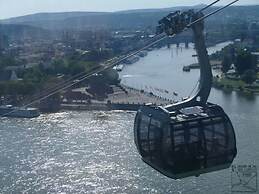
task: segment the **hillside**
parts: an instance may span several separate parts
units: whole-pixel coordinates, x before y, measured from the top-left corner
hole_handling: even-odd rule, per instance
[[[127,11],[113,12],[76,12],[54,13],[41,13],[35,14],[3,20],[0,21],[0,24],[5,24],[20,25],[20,31],[22,31],[29,26],[34,27],[34,29],[28,29],[28,31],[43,29],[52,31],[75,30],[83,30],[103,28],[107,29],[120,30],[120,29],[133,30],[144,29],[150,26],[153,30],[157,24],[158,19],[159,20],[170,12],[181,9],[199,9],[205,5],[200,5],[192,7],[177,7],[161,9],[132,10]],[[227,9],[207,19],[206,23],[206,28],[210,31],[214,31],[222,28],[223,25],[228,26],[230,24],[255,21],[259,21],[259,5],[257,6],[234,6]],[[214,10],[218,7],[214,7],[206,11],[209,12]],[[225,31],[229,31],[226,28]]]
[[[7,35],[10,40],[18,40],[26,38],[30,38],[35,39],[43,38],[49,36],[49,34],[48,30],[47,30],[32,26],[19,24],[0,24],[0,33],[3,35]]]
[[[203,5],[198,5],[193,7],[178,7],[159,9],[130,10],[125,11],[113,12],[75,12],[53,13],[41,13],[12,18],[4,20],[0,20],[0,23],[5,24],[20,24],[43,28],[50,30],[54,30],[75,29],[98,28],[118,28],[116,29],[125,28],[141,28],[149,26],[155,26],[160,18],[173,11],[193,8],[198,9]]]

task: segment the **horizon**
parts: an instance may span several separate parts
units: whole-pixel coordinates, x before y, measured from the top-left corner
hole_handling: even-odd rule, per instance
[[[208,4],[214,1],[212,0],[204,0],[200,1],[198,0],[194,0],[190,2],[190,0],[164,0],[159,3],[157,2],[149,2],[149,5],[145,4],[146,0],[142,0],[137,3],[137,7],[134,3],[126,2],[120,3],[124,5],[114,3],[119,0],[110,0],[111,3],[108,6],[102,5],[106,3],[88,3],[87,6],[85,4],[82,0],[75,0],[74,3],[68,2],[67,1],[61,5],[57,4],[57,0],[55,0],[50,3],[51,0],[46,0],[45,4],[42,2],[36,4],[31,2],[34,0],[24,0],[28,4],[24,3],[29,7],[21,6],[17,6],[17,0],[9,0],[8,2],[4,3],[0,0],[0,20],[4,20],[14,18],[37,14],[48,13],[55,13],[90,12],[95,12],[97,13],[102,12],[111,13],[125,11],[144,10],[163,9],[186,6],[195,6],[203,4]],[[259,2],[256,0],[245,0],[245,4],[242,0],[234,5],[236,6],[248,6],[259,5]],[[226,4],[231,1],[221,0],[216,6],[221,6]],[[10,7],[14,8],[10,12]],[[87,10],[85,7],[88,7]],[[131,1],[134,2],[134,0]]]

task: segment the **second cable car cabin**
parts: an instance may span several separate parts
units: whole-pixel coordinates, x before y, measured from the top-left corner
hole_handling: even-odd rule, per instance
[[[139,152],[142,157],[143,161],[163,174],[171,178],[178,179],[190,176],[199,176],[200,174],[222,169],[227,168],[230,166],[237,153],[235,136],[233,127],[228,117],[220,107],[212,104],[204,106],[187,107],[180,110],[169,112],[165,109],[161,107],[144,107],[138,111],[135,121],[134,132],[135,130],[135,142]]]
[[[194,37],[195,45],[200,66],[200,82],[199,89],[193,97],[182,102],[164,107],[144,106],[138,111],[135,119],[134,130],[135,142],[138,150],[144,162],[168,177],[178,179],[190,176],[198,176],[201,174],[230,167],[237,153],[235,133],[231,122],[229,118],[221,107],[207,102],[210,93],[212,81],[212,73],[203,34],[204,22],[200,19],[204,15],[200,12],[195,13],[191,10],[183,13],[178,12],[170,14],[159,22],[159,31],[165,32],[169,35],[173,35],[184,30],[187,27],[191,27],[194,33]],[[194,25],[189,25],[190,20]]]

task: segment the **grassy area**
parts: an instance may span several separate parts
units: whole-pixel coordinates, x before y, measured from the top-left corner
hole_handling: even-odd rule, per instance
[[[250,93],[259,93],[259,85],[257,86],[251,86],[247,84],[241,80],[235,80],[224,77],[222,78],[214,78],[213,81],[213,86],[216,88],[235,90],[237,90]]]
[[[215,86],[221,87],[232,88],[237,88],[244,87],[247,85],[241,80],[234,80],[230,79],[223,77],[225,78],[220,78],[218,79],[214,78],[214,82],[213,80]]]

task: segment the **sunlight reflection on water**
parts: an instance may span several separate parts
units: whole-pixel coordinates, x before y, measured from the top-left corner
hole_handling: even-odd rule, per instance
[[[1,148],[0,175],[0,190],[4,193],[21,193],[19,192],[31,193],[42,192],[57,193],[61,192],[66,193],[163,193],[189,193],[190,191],[198,193],[206,193],[208,188],[216,193],[219,191],[216,185],[221,186],[223,192],[229,189],[229,170],[204,175],[199,178],[189,178],[182,180],[173,181],[161,175],[142,162],[137,153],[133,139],[133,129],[134,113],[118,112],[106,112],[106,117],[100,118],[95,117],[100,113],[94,112],[62,112],[62,113],[43,115],[38,118],[29,120],[23,119],[11,119],[1,118],[0,143]],[[211,185],[215,186],[214,191]]]

